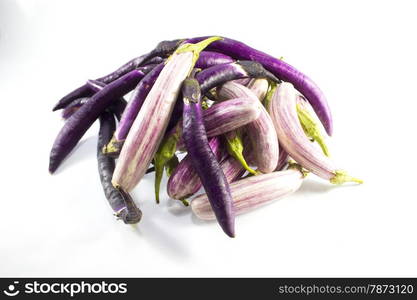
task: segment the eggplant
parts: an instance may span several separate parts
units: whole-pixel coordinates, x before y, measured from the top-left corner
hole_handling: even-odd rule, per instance
[[[107,156],[102,153],[103,146],[107,144],[111,137],[115,129],[115,120],[113,114],[109,112],[104,112],[99,116],[100,126],[98,137],[97,151],[98,171],[105,196],[114,212],[116,217],[123,220],[127,224],[134,224],[139,222],[142,216],[142,212],[136,205],[128,194],[118,190],[113,187],[111,180],[115,166],[114,159]]]
[[[133,70],[105,87],[94,95],[69,118],[57,136],[53,145],[50,155],[49,172],[52,173],[58,168],[61,163],[76,145],[88,129],[106,108],[108,108],[114,100],[124,95],[134,88],[138,82],[142,79],[145,74],[143,71],[137,70]]]
[[[182,91],[184,104],[183,121],[183,137],[189,157],[190,156],[191,162],[201,181],[217,220],[224,232],[230,237],[235,237],[234,216],[234,209],[232,199],[228,182],[214,154],[210,148],[204,126],[201,104],[201,92],[198,81],[192,78],[187,78],[183,84]]]
[[[297,90],[309,101],[325,128],[329,136],[331,136],[333,132],[333,124],[331,112],[325,96],[316,83],[310,78],[292,66],[280,59],[275,58],[261,51],[255,49],[239,41],[223,37],[222,39],[211,44],[207,49],[225,54],[235,59],[244,60],[251,60],[256,61],[263,65],[266,69],[272,73],[278,78],[284,81],[292,83]],[[204,37],[199,37],[195,38],[189,39],[185,41],[194,43],[206,38]]]
[[[143,177],[159,146],[165,133],[176,100],[183,81],[192,71],[199,54],[208,44],[219,38],[213,37],[196,44],[185,44],[178,48],[168,60],[147,96],[141,109],[136,117],[123,145],[112,180],[114,186],[123,188],[127,192],[131,191],[139,182]]]

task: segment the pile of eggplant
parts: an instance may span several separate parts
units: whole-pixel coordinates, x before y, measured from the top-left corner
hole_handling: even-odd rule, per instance
[[[230,238],[235,236],[235,216],[295,192],[309,172],[335,184],[361,181],[338,169],[329,157],[329,151],[325,143],[326,136],[332,136],[333,128],[331,112],[322,91],[311,79],[285,62],[233,39],[214,36],[160,42],[153,50],[128,62],[110,74],[87,82],[64,97],[54,106],[53,111],[61,110],[65,123],[55,140],[50,155],[49,172],[54,173],[90,127],[98,119],[100,123],[97,151],[98,169],[104,193],[116,216],[129,225],[140,221],[142,213],[129,194],[146,173],[155,172],[155,197],[158,204],[160,186],[164,171],[168,175],[167,192],[170,197],[190,206],[195,215],[204,220],[216,219],[223,230]]]

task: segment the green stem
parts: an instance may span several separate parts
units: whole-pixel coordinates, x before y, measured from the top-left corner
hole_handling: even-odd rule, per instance
[[[154,158],[155,176],[155,182],[154,186],[155,190],[155,195],[156,203],[159,203],[159,199],[160,186],[163,174],[164,167],[172,160],[175,155],[177,143],[180,137],[180,126],[177,126],[175,132],[171,135],[164,138],[157,151]]]
[[[227,145],[227,149],[230,155],[240,162],[243,167],[250,173],[254,175],[258,175],[259,173],[251,168],[247,163],[243,155],[243,143],[239,131],[235,131],[235,132],[234,136],[231,136],[231,133],[227,135],[226,136]]]
[[[187,52],[191,52],[193,53],[193,57],[192,66],[194,66],[199,57],[200,52],[204,50],[208,45],[215,41],[221,40],[224,38],[216,36],[215,36],[208,38],[195,44],[193,44],[187,43],[180,46],[173,54],[177,54]]]
[[[330,156],[329,153],[328,147],[325,143],[324,138],[320,131],[317,123],[314,119],[313,117],[308,110],[304,108],[298,102],[297,104],[297,112],[299,120],[306,135],[308,137],[312,139],[317,142],[326,156]]]
[[[271,81],[269,84],[268,90],[263,101],[263,104],[265,108],[269,113],[270,111],[270,106],[272,98],[277,88],[277,83]]]
[[[359,184],[363,184],[363,180],[362,180],[349,176],[345,171],[341,170],[337,170],[335,171],[335,175],[334,177],[330,179],[330,182],[334,184],[342,184],[348,182],[355,182]]]

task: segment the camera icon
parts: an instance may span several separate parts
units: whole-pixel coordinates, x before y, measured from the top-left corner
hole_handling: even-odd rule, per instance
[[[3,291],[3,292],[5,295],[13,297],[14,296],[18,295],[20,292],[16,287],[16,285],[20,282],[18,281],[14,281],[12,285],[11,283],[8,287],[8,289]]]

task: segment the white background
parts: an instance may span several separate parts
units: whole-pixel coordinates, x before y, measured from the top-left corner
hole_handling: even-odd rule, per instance
[[[1,111],[0,276],[408,276],[417,276],[417,244],[416,149],[414,140],[416,135],[416,8],[413,1],[214,1],[89,1],[22,1],[0,0],[0,91]],[[154,205],[153,176],[146,177],[134,191],[133,195],[145,215],[138,226],[127,226],[113,218],[100,186],[95,155],[97,124],[93,126],[72,155],[52,177],[47,171],[49,151],[55,136],[63,124],[59,113],[52,113],[51,108],[59,98],[88,79],[108,73],[131,58],[151,50],[160,40],[203,35],[223,35],[240,40],[285,60],[312,77],[327,95],[335,120],[334,136],[329,142],[334,159],[340,167],[365,180],[362,186],[335,187],[310,175],[296,194],[236,219],[237,238],[227,238],[215,223],[200,222],[186,209],[164,196],[159,206]]]

